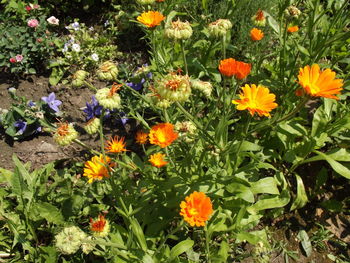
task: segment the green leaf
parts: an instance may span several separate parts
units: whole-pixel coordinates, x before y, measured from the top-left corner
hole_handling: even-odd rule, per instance
[[[178,256],[190,249],[194,245],[194,241],[192,240],[186,240],[182,241],[173,247],[170,252],[170,256],[168,260],[168,261],[172,261],[173,260]]]
[[[308,198],[306,193],[302,178],[299,175],[295,174],[297,182],[297,194],[296,198],[293,203],[290,209],[290,211],[301,208],[308,202]]]
[[[301,53],[309,57],[310,57],[310,54],[308,50],[304,47],[298,44],[297,43],[297,47]]]
[[[350,179],[350,170],[346,167],[344,166],[340,163],[336,161],[331,157],[328,155],[318,151],[314,151],[314,152],[322,157],[328,162],[335,172],[336,172],[340,175],[346,177],[344,178]]]
[[[253,205],[247,208],[247,211],[252,214],[256,214],[258,211],[263,210],[275,208],[282,207],[288,204],[290,200],[290,195],[288,190],[282,190],[281,194],[278,196],[273,197],[260,200]]]
[[[310,241],[308,235],[305,230],[300,230],[297,236],[298,238],[301,242],[302,247],[308,258],[311,255],[312,251],[312,246]]]
[[[57,224],[55,225],[60,225],[64,223],[64,218],[61,212],[58,208],[51,204],[46,202],[37,202],[39,203],[35,203],[33,208],[42,218],[46,219],[47,222]]]
[[[133,232],[136,237],[139,244],[143,251],[147,251],[147,245],[145,237],[142,229],[140,225],[136,219],[134,218],[130,218],[131,228]]]
[[[266,178],[260,179],[259,181],[251,183],[251,191],[255,194],[263,193],[274,194],[280,194],[279,189],[278,191],[276,180],[272,177],[268,177]]]
[[[228,244],[225,240],[223,240],[220,245],[220,248],[218,252],[218,258],[214,259],[214,262],[219,262],[217,263],[221,262],[223,263],[227,262],[227,259],[229,255],[228,254],[228,253],[230,249],[229,245]]]

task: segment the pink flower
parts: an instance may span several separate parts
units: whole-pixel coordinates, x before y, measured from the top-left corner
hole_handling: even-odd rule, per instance
[[[33,4],[35,5],[32,5],[33,9],[39,9],[40,7],[41,6],[37,4]]]
[[[48,18],[47,17],[47,21],[49,24],[58,25],[59,25],[59,19],[55,18],[57,17],[52,16]]]
[[[19,54],[17,54],[15,58],[16,60],[16,62],[21,62],[23,60],[23,56]]]
[[[29,20],[28,20],[27,24],[29,25],[27,26],[34,28],[38,26],[39,25],[39,21],[36,19],[31,19]]]
[[[16,59],[15,58],[11,58],[9,59],[10,63],[16,63]]]
[[[32,8],[30,6],[26,6],[25,8],[27,12],[31,11]]]

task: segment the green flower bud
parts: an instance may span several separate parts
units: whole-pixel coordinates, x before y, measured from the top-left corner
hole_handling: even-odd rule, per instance
[[[61,146],[65,146],[70,144],[73,140],[78,138],[79,134],[78,133],[74,128],[72,124],[64,123],[62,123],[56,130],[53,136],[54,141]]]
[[[121,107],[121,99],[119,95],[120,94],[117,94],[115,88],[114,90],[113,85],[111,89],[107,88],[103,88],[98,90],[95,96],[100,105],[108,109],[117,109]]]
[[[215,37],[220,37],[226,35],[226,34],[232,27],[232,23],[227,19],[218,19],[218,20],[213,22],[209,24],[208,29],[210,36]]]
[[[84,254],[88,254],[95,248],[95,244],[91,242],[93,241],[92,236],[88,236],[85,240],[86,241],[91,241],[89,242],[84,242],[83,240],[83,243],[81,245],[82,250]]]
[[[186,74],[185,76],[174,74],[176,73],[170,73],[163,78],[165,79],[160,80],[155,83],[155,91],[159,94],[162,99],[166,99],[170,101],[171,102],[177,102],[175,101],[183,102],[187,100],[191,94],[191,88],[188,76]]]
[[[145,5],[152,4],[156,1],[154,0],[137,0],[137,4],[138,3],[142,5]]]
[[[171,39],[177,40],[186,39],[190,38],[193,32],[192,28],[189,22],[183,22],[178,19],[177,21],[174,21],[169,24],[166,25],[165,30],[165,36]]]
[[[301,12],[296,6],[292,5],[290,6],[285,10],[285,14],[290,17],[297,18],[300,16]]]
[[[190,82],[193,89],[196,89],[204,93],[205,96],[209,98],[211,95],[212,90],[213,88],[211,83],[209,82],[202,81],[197,79],[191,79]]]
[[[97,72],[97,75],[100,80],[105,81],[115,81],[118,74],[118,69],[116,65],[112,62],[110,61],[106,61],[100,66]]]
[[[90,120],[88,120],[90,121],[86,124],[84,128],[87,133],[91,135],[97,133],[99,130],[100,124],[100,120],[98,118],[94,118]]]
[[[74,75],[72,77],[72,81],[71,85],[74,87],[78,88],[84,85],[84,81],[85,79],[89,74],[89,73],[83,70],[80,70],[76,71]]]
[[[67,227],[63,229],[60,233],[56,235],[55,240],[55,245],[58,250],[63,254],[72,254],[78,251],[81,245],[83,240],[87,238],[87,236],[82,230],[75,226],[70,226],[72,227]]]
[[[175,126],[175,130],[178,132],[179,136],[179,138],[184,140],[184,141],[188,143],[192,142],[197,132],[197,129],[195,125],[190,121],[184,121],[182,122],[176,122]]]

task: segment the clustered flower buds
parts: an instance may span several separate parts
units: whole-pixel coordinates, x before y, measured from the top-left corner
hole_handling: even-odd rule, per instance
[[[190,81],[192,89],[196,89],[202,92],[205,96],[209,98],[211,95],[211,94],[213,87],[211,83],[209,82],[202,81],[198,79],[191,79]]]
[[[178,19],[177,21],[173,21],[169,24],[166,25],[165,30],[165,36],[171,39],[177,40],[186,39],[190,38],[193,32],[190,24],[188,21],[184,22],[183,22]]]
[[[160,95],[161,99],[165,99],[171,102],[183,102],[187,100],[191,94],[191,88],[189,80],[189,78],[186,74],[185,76],[174,73],[170,73],[167,75],[161,80],[155,83],[155,91]]]
[[[83,242],[87,237],[87,236],[82,230],[75,226],[70,226],[72,227],[67,227],[63,229],[60,233],[56,235],[55,240],[55,244],[57,249],[63,254],[72,254],[78,251]]]
[[[209,24],[208,29],[210,36],[215,37],[220,37],[226,35],[226,34],[232,27],[232,23],[227,19],[218,19],[218,20],[213,22]]]
[[[152,4],[156,1],[154,0],[137,0],[138,3],[142,5],[145,5]]]
[[[62,146],[65,146],[70,144],[73,140],[78,138],[79,134],[78,133],[74,128],[72,124],[65,123],[61,123],[59,127],[56,130],[56,131],[53,136],[54,141],[58,144]]]
[[[183,139],[184,141],[188,143],[193,141],[193,138],[196,134],[197,130],[196,126],[190,121],[185,121],[181,122],[176,122],[175,126],[175,130],[177,131],[179,135],[179,139]]]
[[[100,80],[105,81],[115,81],[118,74],[118,69],[116,65],[112,62],[110,61],[106,61],[100,66],[97,72],[97,75]]]
[[[86,77],[87,77],[89,73],[83,70],[80,70],[76,71],[74,75],[72,77],[72,86],[78,88],[84,85],[84,81]]]

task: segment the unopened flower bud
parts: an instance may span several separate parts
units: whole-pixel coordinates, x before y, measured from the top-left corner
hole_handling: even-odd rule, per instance
[[[193,136],[196,135],[197,128],[196,127],[191,121],[184,121],[182,122],[176,122],[175,126],[175,130],[178,132],[179,136],[179,138],[184,140],[185,142],[189,142],[188,143],[193,141]]]
[[[76,71],[74,75],[72,77],[72,86],[78,88],[84,85],[84,81],[86,77],[87,77],[89,73],[83,70],[80,70]]]
[[[72,227],[67,227],[63,229],[60,233],[56,235],[55,240],[55,244],[57,249],[63,254],[73,254],[78,251],[82,243],[82,242],[87,236],[82,230],[75,226],[70,226]]]
[[[118,74],[118,69],[116,65],[112,62],[110,61],[106,61],[100,66],[97,72],[97,75],[100,80],[107,81],[115,81]]]
[[[113,84],[111,88],[103,88],[98,90],[95,96],[100,105],[104,107],[105,108],[113,110],[113,109],[117,109],[121,107],[121,99],[118,93],[117,92],[119,89],[120,85]]]
[[[94,118],[90,120],[89,120],[87,124],[86,124],[84,128],[87,133],[91,135],[97,133],[99,129],[100,125],[100,120],[98,118]]]
[[[296,6],[292,5],[290,6],[285,10],[285,14],[290,17],[297,18],[298,18],[301,13],[301,12]]]
[[[73,140],[78,138],[79,134],[78,133],[74,128],[72,124],[64,123],[62,123],[56,130],[56,131],[53,136],[54,141],[58,144],[62,146],[65,146],[70,144]]]
[[[264,27],[266,24],[266,19],[264,13],[261,9],[259,9],[256,14],[252,17],[252,20],[255,25],[260,27]]]
[[[145,5],[152,4],[156,1],[154,0],[137,0],[137,4],[138,3],[142,5]]]
[[[218,20],[213,22],[209,24],[208,29],[210,36],[215,37],[220,37],[226,35],[226,34],[232,27],[232,23],[227,19],[218,19]]]
[[[82,250],[84,254],[88,254],[95,248],[95,244],[93,243],[92,242],[92,236],[89,236],[84,240],[88,242],[83,242],[81,245]]]
[[[191,88],[188,76],[186,75],[184,76],[173,73],[170,73],[167,75],[161,80],[155,83],[155,91],[159,94],[161,98],[166,99],[172,102],[183,102],[187,100],[191,94]]]
[[[212,90],[213,88],[211,83],[209,82],[202,81],[197,79],[191,79],[190,81],[193,89],[196,89],[202,92],[205,96],[209,98],[211,95]]]
[[[165,36],[171,39],[177,40],[186,39],[190,38],[193,32],[192,28],[189,22],[188,21],[184,22],[183,22],[178,19],[177,21],[174,21],[169,24],[166,25],[165,30]]]

